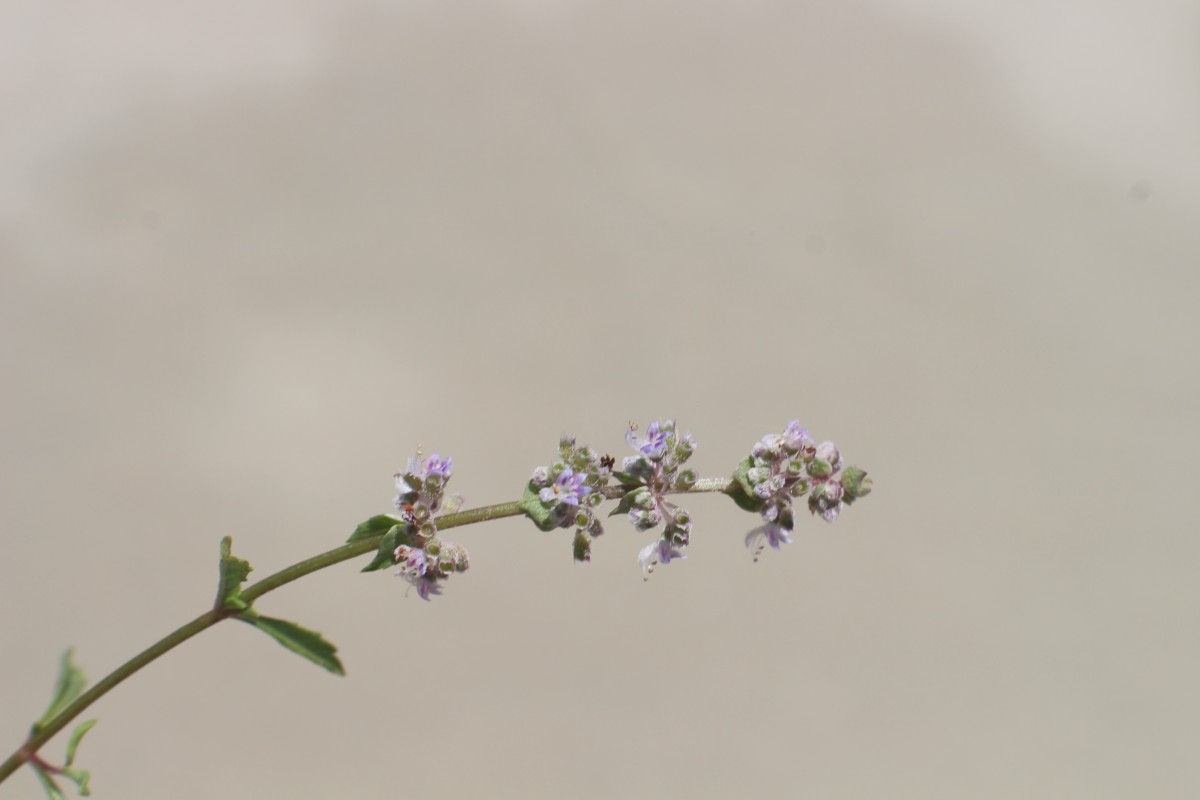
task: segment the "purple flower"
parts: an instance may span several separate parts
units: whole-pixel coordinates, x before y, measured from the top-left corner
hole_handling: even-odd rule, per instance
[[[809,435],[807,429],[800,427],[798,420],[793,420],[786,427],[782,435],[782,441],[785,447],[794,452],[802,450],[813,444],[813,441]]]
[[[395,561],[400,565],[400,570],[395,574],[410,578],[417,578],[425,576],[429,566],[425,551],[420,548],[416,548],[401,544],[394,552]]]
[[[452,471],[452,458],[441,459],[437,453],[430,455],[425,464],[423,470],[424,477],[436,476],[445,479],[449,479]]]
[[[745,543],[748,548],[756,547],[761,548],[769,545],[774,549],[779,550],[781,544],[791,544],[792,540],[790,532],[780,525],[769,523],[752,530],[745,536]]]
[[[577,507],[582,499],[591,493],[592,489],[584,484],[585,475],[576,473],[570,468],[566,468],[560,474],[555,483],[540,490],[539,499],[544,503],[560,503]]]
[[[627,431],[626,440],[629,445],[650,460],[659,460],[666,451],[669,431],[661,430],[659,422],[655,421],[649,424],[646,431],[646,436],[640,440],[635,433],[635,428],[631,426]]]
[[[429,601],[432,596],[437,596],[441,595],[442,591],[440,584],[436,581],[427,577],[411,581],[417,588],[418,596],[425,601]]]
[[[639,552],[638,561],[645,573],[647,579],[658,564],[668,564],[673,560],[686,558],[681,548],[664,538],[659,538],[645,547]]]

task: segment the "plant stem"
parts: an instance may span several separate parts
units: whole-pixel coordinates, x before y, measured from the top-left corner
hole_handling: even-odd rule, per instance
[[[142,668],[185,641],[238,612],[234,609],[214,607],[161,639],[120,666],[78,697],[45,725],[32,733],[21,747],[0,765],[0,783],[24,764],[35,759],[38,751],[45,743],[85,710],[119,684]],[[287,567],[245,588],[240,594],[241,599],[249,603],[265,594],[304,576],[377,549],[382,535],[343,545]],[[438,531],[523,514],[516,501],[447,514],[437,519]],[[729,479],[700,479],[688,492],[726,492],[732,483]],[[606,497],[613,499],[624,495],[629,489],[618,486],[604,489]]]

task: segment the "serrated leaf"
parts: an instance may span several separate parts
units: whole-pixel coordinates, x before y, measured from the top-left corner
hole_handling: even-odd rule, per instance
[[[348,543],[385,534],[394,526],[404,521],[389,515],[376,515],[358,525],[347,541]]]
[[[549,531],[558,528],[557,522],[552,519],[551,508],[547,508],[539,498],[539,488],[531,479],[527,484],[522,498],[518,505],[541,531]]]
[[[33,727],[35,732],[40,730],[81,694],[86,684],[86,679],[82,672],[72,661],[73,650],[67,649],[60,660],[59,670],[51,702],[43,716]]]
[[[99,719],[92,719],[79,724],[74,730],[68,740],[65,759],[65,765],[70,766],[73,764],[76,752],[79,744],[84,735],[94,727],[97,723]]]
[[[325,639],[321,634],[285,620],[247,613],[237,615],[237,618],[257,628],[273,638],[286,648],[337,675],[345,675],[344,669],[340,661],[336,656],[336,647]]]
[[[384,535],[380,541],[378,549],[372,561],[360,571],[365,572],[375,571],[395,564],[394,552],[399,545],[410,543],[410,539],[406,531],[407,525],[394,524]]]
[[[232,556],[231,550],[232,540],[230,536],[225,536],[220,543],[219,576],[218,591],[214,608],[226,608],[243,609],[247,607],[246,603],[240,599],[240,590],[253,568],[247,561]]]
[[[635,505],[639,497],[650,490],[644,486],[623,495],[620,499],[616,508],[609,513],[609,517],[628,513]]]
[[[67,800],[62,791],[48,774],[40,768],[35,767],[35,772],[47,796],[51,800]]]

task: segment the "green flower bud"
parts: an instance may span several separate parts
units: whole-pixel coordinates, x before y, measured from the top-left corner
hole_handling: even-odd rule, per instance
[[[807,466],[808,471],[811,476],[818,479],[827,478],[832,475],[833,471],[831,464],[818,458],[814,458]]]
[[[689,469],[685,469],[678,473],[674,481],[675,489],[687,490],[694,486],[698,478],[696,471]]]
[[[872,488],[872,481],[867,472],[855,466],[851,466],[845,469],[842,474],[842,481],[844,489],[844,502],[849,503],[870,493]]]
[[[809,490],[809,483],[805,480],[800,480],[790,486],[788,491],[791,497],[799,497]]]
[[[575,534],[573,543],[574,559],[581,562],[586,562],[590,561],[590,555],[591,539],[584,533],[580,531]]]

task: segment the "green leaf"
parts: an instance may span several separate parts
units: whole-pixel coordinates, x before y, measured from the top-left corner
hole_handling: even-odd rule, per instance
[[[90,779],[90,771],[86,770],[77,769],[70,767],[64,767],[60,774],[74,782],[78,789],[79,794],[86,797],[90,795],[89,783]]]
[[[622,496],[616,508],[610,512],[609,517],[628,513],[634,506],[637,502],[638,498],[649,491],[648,487],[643,486]]]
[[[77,748],[83,736],[97,724],[98,719],[92,719],[79,724],[72,733],[67,744],[65,760],[65,765],[69,767],[73,764]]]
[[[733,475],[734,481],[728,493],[737,505],[746,511],[760,512],[766,503],[755,495],[753,485],[749,480],[748,473],[754,465],[753,457],[748,454],[738,465]]]
[[[43,788],[50,800],[67,800],[62,791],[48,774],[42,769],[35,766],[35,772],[41,783]]]
[[[365,572],[375,571],[395,564],[394,552],[399,545],[412,543],[407,533],[407,525],[395,524],[383,535],[376,554],[372,561],[360,571]]]
[[[247,608],[248,604],[241,600],[240,595],[241,586],[246,580],[253,567],[246,561],[232,556],[231,551],[232,538],[227,536],[222,539],[220,546],[219,573],[219,582],[217,595],[214,608],[230,608],[239,610]]]
[[[81,670],[73,663],[72,658],[73,651],[68,649],[61,658],[56,684],[51,702],[43,716],[33,727],[34,732],[38,732],[81,694],[86,684],[86,679]]]
[[[359,524],[348,539],[348,543],[385,534],[394,526],[404,521],[400,519],[389,515],[377,515]]]
[[[522,498],[518,505],[540,530],[547,531],[556,529],[558,525],[551,515],[551,508],[546,507],[542,502],[539,496],[539,488],[531,479],[527,484]]]
[[[617,482],[624,486],[634,486],[645,485],[645,479],[635,474],[621,471],[613,471],[612,475]]]
[[[336,647],[325,639],[317,632],[306,629],[294,623],[280,619],[260,616],[253,612],[237,614],[237,618],[257,628],[273,638],[286,648],[309,660],[336,675],[345,675],[344,669],[336,654]]]

